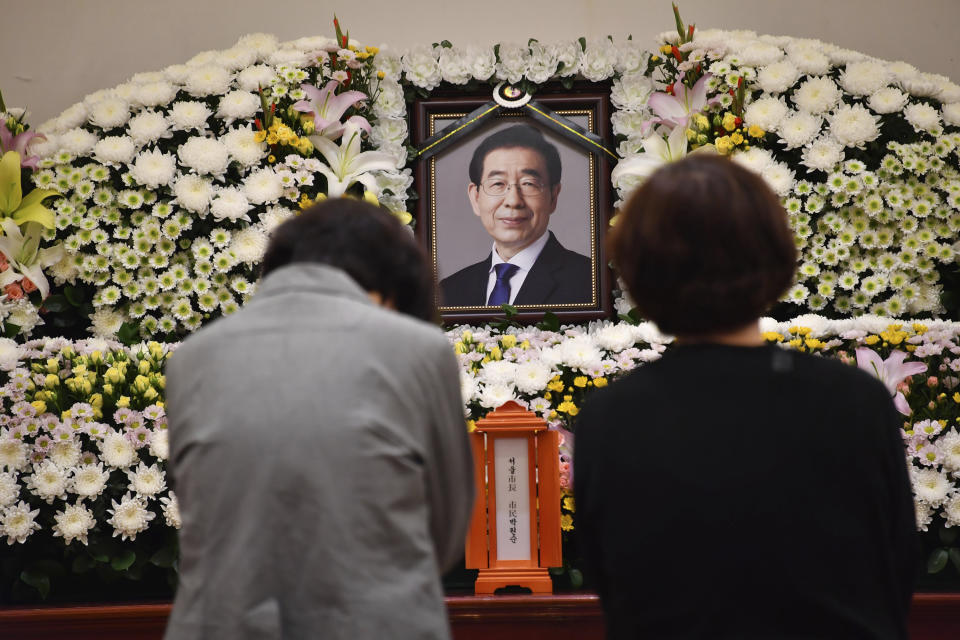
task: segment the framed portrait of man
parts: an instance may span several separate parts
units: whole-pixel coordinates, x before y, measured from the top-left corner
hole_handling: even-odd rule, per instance
[[[610,199],[609,164],[599,144],[584,144],[586,132],[595,140],[608,138],[606,93],[591,94],[537,96],[535,111],[492,106],[480,122],[469,117],[490,102],[488,97],[432,98],[415,102],[414,142],[419,143],[451,133],[443,150],[419,161],[416,179],[419,193],[418,232],[432,260],[438,282],[438,305],[445,322],[473,322],[502,317],[504,303],[516,307],[520,320],[535,321],[548,311],[569,322],[610,316],[610,276],[603,248]]]

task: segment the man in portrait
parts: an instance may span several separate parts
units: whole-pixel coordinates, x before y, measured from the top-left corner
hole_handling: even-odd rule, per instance
[[[440,281],[443,306],[543,305],[588,303],[592,301],[591,259],[565,248],[548,228],[551,216],[556,209],[561,188],[561,164],[559,152],[538,130],[528,125],[517,125],[493,133],[481,142],[474,152],[469,167],[469,183],[467,193],[473,211],[493,241],[491,252],[482,260],[460,270]]]

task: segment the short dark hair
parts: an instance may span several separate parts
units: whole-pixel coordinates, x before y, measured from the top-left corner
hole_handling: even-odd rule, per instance
[[[608,247],[615,266],[642,315],[656,323],[665,333],[693,336],[739,328],[759,318],[790,286],[796,269],[797,251],[782,204],[761,176],[722,156],[696,154],[658,169],[634,192],[622,209],[608,238]]]
[[[556,146],[546,140],[541,132],[532,126],[521,124],[497,131],[483,140],[474,151],[469,167],[469,179],[474,184],[479,185],[483,177],[483,164],[487,155],[496,149],[516,147],[532,149],[543,157],[551,186],[558,184],[561,180],[562,168],[560,157]]]
[[[335,198],[313,205],[298,216],[287,221],[274,230],[263,259],[261,273],[264,277],[279,267],[296,262],[319,263],[342,269],[367,292],[378,292],[384,299],[392,302],[397,311],[428,321],[436,321],[435,291],[434,278],[425,253],[413,236],[395,216],[385,209],[366,202],[347,198]]]

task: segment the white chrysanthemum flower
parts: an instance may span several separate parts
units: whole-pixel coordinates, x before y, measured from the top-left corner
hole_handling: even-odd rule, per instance
[[[172,84],[161,79],[157,79],[156,81],[148,82],[139,86],[135,91],[135,100],[146,107],[154,107],[169,104],[175,97],[177,93],[177,87]]]
[[[46,132],[43,137],[36,137],[28,143],[26,150],[28,155],[35,155],[41,158],[47,158],[60,148],[59,136],[51,132]]]
[[[217,63],[228,71],[236,71],[247,67],[257,62],[258,54],[255,49],[249,47],[238,45],[234,46],[221,52],[217,59]]]
[[[67,131],[61,135],[59,140],[61,149],[68,152],[73,155],[77,156],[86,154],[96,145],[99,139],[97,136],[83,129],[75,128]]]
[[[256,94],[245,91],[232,91],[224,96],[220,101],[217,113],[218,117],[224,118],[227,124],[239,119],[247,119],[253,117],[261,107],[260,100]]]
[[[885,87],[871,94],[867,103],[871,110],[879,114],[886,114],[900,111],[906,104],[908,100],[908,96],[895,87]]]
[[[757,41],[754,41],[737,53],[742,65],[750,67],[759,67],[771,64],[779,60],[785,55],[783,50],[777,46]]]
[[[557,68],[558,61],[553,49],[550,48],[537,42],[531,42],[529,46],[530,56],[527,66],[526,77],[532,82],[539,84],[547,82],[554,74]]]
[[[187,76],[184,83],[184,87],[189,94],[201,97],[226,93],[229,89],[232,81],[232,75],[227,69],[217,65],[205,65],[192,70]]]
[[[127,130],[131,138],[139,145],[144,145],[158,140],[163,137],[169,137],[169,124],[166,118],[163,114],[152,111],[144,111],[133,118],[129,121]]]
[[[605,80],[614,75],[614,64],[617,58],[617,48],[609,39],[593,39],[588,42],[580,61],[580,73],[589,80],[597,82]]]
[[[9,312],[7,316],[6,321],[21,328],[21,335],[29,335],[38,324],[43,324],[43,320],[40,318],[37,307],[30,302],[27,298],[21,298]]]
[[[72,439],[67,440],[53,442],[50,446],[47,453],[48,457],[59,467],[68,470],[79,462],[81,453],[81,447],[79,443]]]
[[[960,471],[960,434],[954,428],[943,434],[937,443],[944,456],[943,464],[945,469],[952,472],[956,472]]]
[[[373,104],[374,111],[378,116],[389,117],[404,117],[406,113],[406,105],[402,87],[395,81],[383,80],[380,84],[380,92]]]
[[[267,235],[257,227],[249,227],[233,235],[230,248],[238,260],[252,265],[257,264],[262,260],[264,254],[269,240]]]
[[[25,483],[28,489],[49,504],[55,499],[66,499],[67,474],[51,460],[45,460],[41,463],[34,466],[32,475],[26,476]]]
[[[781,60],[781,61],[771,64],[759,70],[756,81],[763,91],[769,93],[782,93],[788,90],[796,81],[800,75],[800,71],[790,60]]]
[[[260,216],[260,220],[259,225],[262,230],[269,235],[279,225],[295,216],[296,212],[288,208],[280,206],[275,206],[270,208]]]
[[[578,42],[574,41],[564,41],[566,42],[555,43],[549,46],[552,50],[552,55],[556,56],[559,66],[558,74],[562,77],[566,77],[574,75],[578,72],[583,52]],[[492,50],[488,50],[488,55],[493,54]],[[481,79],[475,72],[475,78]]]
[[[0,509],[9,505],[19,499],[20,489],[20,485],[15,474],[11,473],[0,473]]]
[[[109,136],[97,142],[93,148],[93,155],[99,161],[105,164],[123,164],[131,162],[136,152],[136,146],[133,140],[128,136]]]
[[[924,131],[933,133],[937,133],[942,130],[939,112],[933,107],[924,103],[915,103],[907,106],[903,111],[904,117],[917,132]]]
[[[308,53],[298,48],[293,48],[285,46],[272,52],[267,58],[266,62],[272,65],[280,66],[284,65],[297,68],[305,66],[310,63]]]
[[[209,209],[210,201],[215,191],[214,187],[210,181],[195,175],[190,174],[179,177],[173,186],[173,191],[180,206],[195,213],[204,213]]]
[[[936,97],[941,91],[940,84],[938,77],[932,74],[922,73],[918,73],[914,75],[901,78],[900,81],[901,86],[912,95],[918,97]]]
[[[243,193],[239,189],[232,187],[217,189],[211,203],[210,210],[212,214],[218,221],[223,219],[236,220],[243,220],[250,221],[247,212],[252,206]]]
[[[766,131],[776,131],[782,120],[788,113],[789,109],[781,98],[772,97],[763,97],[747,105],[744,114],[744,119],[747,125],[755,125]]]
[[[747,151],[735,153],[731,156],[734,161],[743,166],[759,174],[761,174],[775,163],[772,154],[767,150],[757,147],[753,147]]]
[[[793,113],[782,120],[778,132],[781,139],[787,149],[791,149],[803,146],[810,142],[819,134],[822,123],[822,118],[803,111]]]
[[[418,46],[405,53],[402,57],[402,64],[407,80],[419,87],[429,90],[436,88],[442,80],[442,76],[436,56],[430,47]]]
[[[7,338],[0,338],[0,370],[5,371],[12,371],[17,365],[21,357],[21,348],[14,340]]]
[[[284,192],[284,186],[279,176],[270,168],[264,168],[253,172],[246,177],[243,183],[243,193],[251,203],[256,204],[274,203],[282,197]]]
[[[62,112],[57,119],[57,127],[59,131],[75,128],[86,122],[88,114],[88,109],[86,104],[82,102],[73,105]]]
[[[133,445],[123,434],[116,432],[109,432],[99,443],[101,454],[101,459],[109,466],[115,468],[123,468],[128,467],[137,461],[137,456],[136,451]]]
[[[941,115],[945,123],[956,126],[960,126],[960,101],[948,104],[944,104],[942,108]]]
[[[265,142],[257,142],[256,134],[250,126],[241,128],[232,130],[220,138],[220,140],[232,158],[244,166],[258,165],[268,153],[268,147]]]
[[[493,385],[513,385],[518,364],[504,360],[487,362],[479,373],[480,380],[486,384]]]
[[[515,384],[518,390],[524,393],[533,394],[541,392],[551,380],[553,376],[553,372],[549,366],[542,362],[536,360],[532,360],[518,365],[515,371]]]
[[[212,116],[212,112],[204,103],[195,101],[181,101],[173,104],[168,116],[174,130],[179,130],[188,131],[194,129],[201,131],[205,130],[208,125],[207,120]]]
[[[529,48],[515,43],[501,43],[499,47],[499,61],[496,67],[496,74],[497,78],[513,83],[519,82],[525,75],[530,59]]]
[[[829,58],[825,55],[815,46],[800,45],[793,47],[788,46],[787,50],[790,61],[799,69],[801,73],[811,76],[819,76],[827,74],[830,70],[831,66]]]
[[[277,37],[272,34],[259,32],[245,35],[238,40],[235,46],[247,48],[253,50],[260,56],[265,56],[270,54],[277,48],[279,43]]]
[[[163,153],[159,150],[142,151],[137,157],[131,168],[131,176],[141,185],[153,189],[169,184],[173,179],[176,173],[176,160],[172,155]]]
[[[166,523],[173,528],[178,529],[182,528],[182,522],[180,513],[178,500],[173,491],[169,491],[167,496],[160,498],[161,508]]]
[[[178,150],[178,156],[182,164],[193,169],[199,173],[203,174],[222,175],[229,166],[230,159],[228,151],[222,143],[215,139],[200,137],[190,137]]]
[[[619,352],[634,345],[636,340],[634,332],[628,323],[616,323],[607,325],[598,330],[593,334],[593,338],[599,347],[608,351]]]
[[[28,461],[28,449],[25,443],[18,439],[8,437],[6,438],[0,438],[0,468],[10,471],[15,471],[22,470],[26,465]]]
[[[612,102],[619,110],[642,110],[646,105],[649,97],[655,88],[652,79],[641,72],[624,75],[615,81],[611,89],[610,97]]]
[[[126,319],[122,313],[105,307],[97,309],[90,317],[91,323],[90,329],[96,337],[110,338],[115,336]]]
[[[461,368],[459,377],[460,383],[461,396],[465,411],[465,415],[469,413],[466,406],[475,399],[479,392],[479,383],[475,377],[467,371]]]
[[[796,182],[794,172],[786,163],[774,162],[770,166],[763,170],[761,174],[773,191],[779,196],[784,197],[789,194]]]
[[[128,470],[125,472],[129,481],[128,490],[132,491],[143,496],[151,497],[166,489],[165,474],[156,464],[148,466],[145,463],[141,462],[136,469]]]
[[[439,56],[438,63],[444,81],[454,84],[462,85],[467,83],[472,77],[468,58],[465,50],[455,47],[441,49]]]
[[[370,139],[375,145],[379,146],[384,143],[401,143],[406,139],[408,131],[406,120],[402,118],[383,117],[378,119],[377,124],[371,129]]]
[[[805,147],[803,151],[801,163],[810,170],[818,170],[826,172],[832,171],[844,158],[843,147],[840,143],[828,136],[822,136]]]
[[[105,488],[110,475],[108,471],[104,471],[102,462],[94,464],[87,464],[79,466],[72,471],[69,490],[73,493],[85,498],[94,498],[102,493]]]
[[[956,526],[960,526],[960,495],[955,495],[943,505],[943,516],[947,519],[946,526],[951,527]]]
[[[113,499],[112,504],[113,508],[106,511],[112,516],[106,521],[114,527],[113,536],[121,535],[122,540],[135,539],[136,535],[144,530],[149,526],[149,522],[154,519],[155,515],[147,509],[143,498],[128,493],[118,502]]]
[[[251,92],[255,92],[259,88],[271,86],[276,78],[276,73],[273,68],[265,65],[255,65],[246,68],[239,72],[236,78],[236,82],[240,89]]]
[[[547,361],[548,365],[552,359],[561,364],[565,364],[569,367],[583,371],[599,368],[603,355],[588,336],[575,336],[543,352],[544,355],[553,352]]]
[[[24,543],[33,531],[39,530],[40,526],[36,521],[36,517],[39,513],[39,509],[31,510],[27,503],[20,501],[16,505],[5,508],[0,516],[0,532],[7,537],[7,544]]]
[[[842,96],[842,92],[830,77],[814,77],[803,82],[793,93],[791,97],[798,110],[814,114],[820,114],[832,110],[838,103]]]
[[[53,537],[64,537],[64,544],[69,544],[75,539],[86,545],[88,532],[94,526],[96,522],[92,512],[78,501],[73,505],[66,505],[63,510],[56,513],[55,518],[56,523],[53,528]]]
[[[869,60],[850,62],[839,76],[839,82],[845,91],[855,96],[867,96],[886,86],[893,78],[885,63]]]
[[[879,135],[879,117],[874,115],[861,105],[849,105],[843,104],[827,117],[830,122],[830,131],[834,139],[848,147],[862,147],[865,143],[876,139]]]
[[[185,82],[187,75],[191,72],[191,68],[184,64],[175,64],[177,65],[172,65],[166,68],[161,72],[165,78],[174,83],[181,85]]]
[[[149,446],[149,453],[160,460],[166,460],[169,456],[169,438],[167,429],[155,429],[152,434]]]
[[[510,401],[517,401],[518,399],[515,394],[512,387],[501,384],[488,385],[483,387],[479,393],[478,399],[481,406],[490,409],[495,409]]]
[[[932,469],[920,469],[913,467],[911,471],[911,476],[914,492],[917,498],[934,507],[939,506],[949,497],[953,486],[948,477],[944,474]]]
[[[105,130],[109,130],[121,126],[126,123],[130,116],[129,108],[127,102],[118,98],[113,97],[109,97],[95,103],[90,106],[88,119],[90,123]]]

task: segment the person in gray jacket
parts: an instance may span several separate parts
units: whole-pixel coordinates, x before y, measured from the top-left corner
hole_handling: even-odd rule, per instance
[[[401,224],[386,211],[363,202],[339,198],[319,204],[276,229],[268,247],[259,291],[237,314],[216,321],[188,338],[168,360],[167,379],[170,455],[168,471],[178,497],[182,519],[179,586],[165,638],[289,639],[449,638],[440,574],[460,559],[473,500],[472,466],[455,357],[440,329],[423,321],[435,317],[433,283],[424,254]]]

